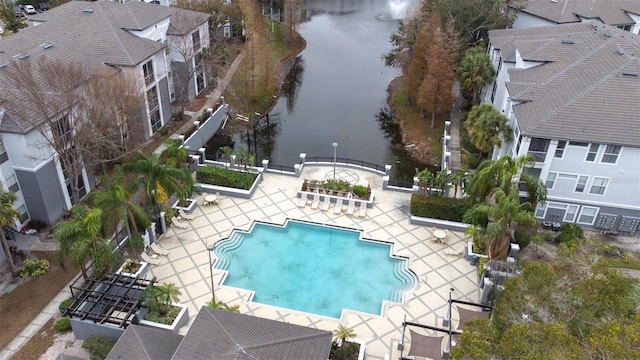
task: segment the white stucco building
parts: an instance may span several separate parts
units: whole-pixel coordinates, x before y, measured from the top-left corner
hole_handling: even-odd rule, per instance
[[[497,73],[494,83],[484,88],[483,101],[490,103],[508,118],[513,131],[514,140],[494,150],[493,159],[505,154],[520,156],[530,153],[536,157],[535,166],[525,170],[537,176],[547,185],[548,201],[537,208],[536,216],[545,221],[577,224],[625,234],[637,235],[640,221],[640,108],[640,39],[622,30],[602,24],[582,22],[574,24],[518,29],[496,30],[490,32],[489,54]]]

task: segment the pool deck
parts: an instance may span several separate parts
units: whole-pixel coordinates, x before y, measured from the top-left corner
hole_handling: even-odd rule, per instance
[[[167,257],[160,256],[161,263],[152,267],[150,272],[162,283],[175,283],[181,291],[180,301],[188,306],[192,321],[199,309],[211,299],[209,256],[206,246],[228,237],[234,228],[248,229],[254,219],[282,224],[286,218],[299,219],[360,229],[364,230],[365,237],[392,242],[394,254],[409,258],[409,267],[419,279],[417,286],[405,294],[403,304],[389,303],[381,316],[345,311],[339,320],[246,301],[250,295],[249,291],[220,285],[224,272],[214,269],[215,297],[231,305],[240,305],[240,313],[332,331],[342,324],[354,329],[358,339],[366,343],[367,359],[385,359],[385,355],[397,355],[396,346],[401,337],[403,320],[441,327],[446,311],[450,288],[456,289],[453,294],[454,299],[477,302],[478,298],[476,269],[461,257],[446,256],[443,251],[447,247],[458,249],[463,243],[464,233],[450,232],[448,245],[429,242],[430,233],[426,227],[409,224],[410,193],[382,190],[382,176],[363,170],[338,167],[335,177],[348,179],[362,185],[370,185],[374,194],[374,207],[367,209],[366,217],[351,216],[333,213],[333,205],[325,212],[319,209],[313,210],[309,205],[300,208],[297,193],[304,179],[324,179],[333,177],[333,166],[305,166],[300,178],[267,172],[251,200],[222,196],[217,205],[202,206],[202,198],[198,196],[199,204],[192,213],[196,219],[187,222],[188,230],[171,226],[159,240],[159,244],[170,252]],[[185,334],[191,322],[179,332]]]

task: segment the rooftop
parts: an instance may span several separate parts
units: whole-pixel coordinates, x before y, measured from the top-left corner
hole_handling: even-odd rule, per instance
[[[640,52],[640,37],[604,24],[579,23],[522,29],[490,30],[491,44],[500,51],[505,62],[515,62],[518,54],[529,68],[509,69],[510,81],[506,84],[521,133],[527,136],[549,138],[550,134],[560,139],[630,146],[640,146],[640,122],[637,117],[640,100],[640,62],[637,56]]]
[[[640,1],[636,0],[591,0],[587,1],[581,0],[527,0],[524,7],[520,11],[527,13],[561,24],[581,21],[579,17],[600,20],[604,23],[611,25],[619,25],[634,24],[635,22],[629,14],[640,15]]]

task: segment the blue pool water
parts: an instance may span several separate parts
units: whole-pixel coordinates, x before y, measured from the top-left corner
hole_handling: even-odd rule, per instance
[[[390,243],[385,243],[360,240],[361,231],[290,220],[283,227],[267,223],[255,222],[250,232],[234,231],[229,238],[217,243],[214,252],[217,257],[215,268],[229,271],[224,284],[230,286],[256,291],[252,301],[335,318],[340,318],[342,308],[380,315],[383,299],[400,303],[404,291],[411,289],[416,282],[415,277],[408,271],[406,259],[390,257]]]

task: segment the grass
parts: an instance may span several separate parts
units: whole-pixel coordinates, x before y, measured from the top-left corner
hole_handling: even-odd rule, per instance
[[[46,322],[40,330],[27,342],[23,348],[16,352],[13,358],[15,359],[30,360],[35,360],[40,359],[43,354],[53,345],[55,333],[53,326],[56,319],[52,318]]]
[[[48,259],[51,263],[51,267],[48,273],[37,279],[30,279],[16,287],[11,293],[3,294],[0,298],[0,319],[2,319],[2,331],[0,331],[0,348],[3,348],[21,332],[35,316],[37,316],[48,303],[78,274],[78,270],[69,268],[63,269],[55,264],[55,252],[34,252],[30,252],[34,257]]]

